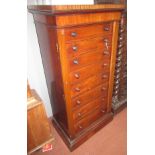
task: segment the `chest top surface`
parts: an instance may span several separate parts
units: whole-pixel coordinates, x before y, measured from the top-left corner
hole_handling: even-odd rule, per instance
[[[96,5],[30,5],[29,4],[28,9],[31,13],[48,14],[54,15],[59,14],[63,14],[76,13],[93,12],[111,11],[115,11],[122,10],[126,7],[125,6],[124,4],[98,4],[100,5],[94,4]]]
[[[121,4],[102,4],[98,5],[34,5],[28,6],[28,9],[34,16],[35,21],[49,25],[58,26],[56,27],[71,26],[85,24],[93,23],[97,23],[101,22],[119,20],[120,18],[120,12],[125,9],[125,5]]]

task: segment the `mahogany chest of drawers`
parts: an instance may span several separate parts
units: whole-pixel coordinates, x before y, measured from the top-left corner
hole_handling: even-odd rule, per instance
[[[45,74],[53,112],[53,123],[55,127],[60,134],[70,150],[74,149],[87,139],[111,120],[113,117],[111,110],[112,96],[116,56],[119,22],[121,15],[121,11],[124,7],[124,5],[75,5],[71,6],[29,6],[29,10],[33,15],[36,27]]]

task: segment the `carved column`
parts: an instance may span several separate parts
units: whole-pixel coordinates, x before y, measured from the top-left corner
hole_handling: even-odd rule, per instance
[[[126,45],[127,40],[127,36],[126,32],[127,32],[126,16],[126,12],[124,12],[123,11],[122,16],[120,23],[119,37],[118,44],[118,48],[116,62],[115,74],[115,78],[113,94],[113,98],[112,103],[113,109],[114,111],[118,109],[120,107],[125,103],[126,103],[127,99],[127,43]]]
[[[120,23],[119,37],[118,44],[117,56],[115,72],[115,79],[114,86],[112,103],[112,107],[114,112],[124,106],[127,101],[127,10],[124,10],[124,12],[122,12],[122,17]],[[94,3],[97,4],[123,4],[127,5],[127,0],[94,0]]]

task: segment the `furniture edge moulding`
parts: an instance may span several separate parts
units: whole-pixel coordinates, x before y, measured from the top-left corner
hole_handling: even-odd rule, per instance
[[[122,4],[101,4],[99,5],[96,4],[92,5],[28,5],[28,7],[27,7],[29,11],[30,12],[34,14],[40,14],[53,15],[70,14],[76,14],[85,13],[94,12],[111,11],[119,11],[124,9],[125,7],[126,9],[126,5]]]

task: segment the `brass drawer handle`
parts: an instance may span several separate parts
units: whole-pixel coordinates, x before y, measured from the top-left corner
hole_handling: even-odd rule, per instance
[[[80,105],[81,104],[80,100],[78,100],[76,101],[77,105]]]
[[[76,32],[72,32],[71,35],[72,37],[76,37],[77,35],[77,33]]]
[[[101,112],[103,113],[107,112],[103,109],[101,109]]]
[[[103,91],[108,90],[104,87],[102,87],[101,90]]]
[[[103,101],[105,101],[105,98],[100,99]]]
[[[107,51],[102,52],[105,54],[103,55],[110,55],[110,53],[111,52]]]
[[[105,43],[109,43],[110,42],[109,39],[105,38],[104,41]]]
[[[78,60],[73,60],[74,65],[75,64],[79,64]]]
[[[81,113],[79,111],[78,116],[81,117]]]
[[[108,65],[108,63],[104,63],[103,66],[103,67],[107,67]]]
[[[79,89],[78,87],[74,89],[78,92],[80,91],[80,88]]]
[[[84,128],[80,125],[78,126],[80,130],[81,129]]]
[[[80,75],[77,73],[75,73],[74,76],[77,80],[78,79],[80,78]]]
[[[108,77],[108,75],[104,74],[102,76],[103,79],[107,79]]]
[[[109,39],[105,38],[104,40],[107,51],[109,48],[109,41],[110,43]]]
[[[72,47],[73,51],[77,51],[78,49],[78,47],[76,46],[74,46]]]
[[[104,27],[104,31],[109,31],[110,29],[110,27]]]

